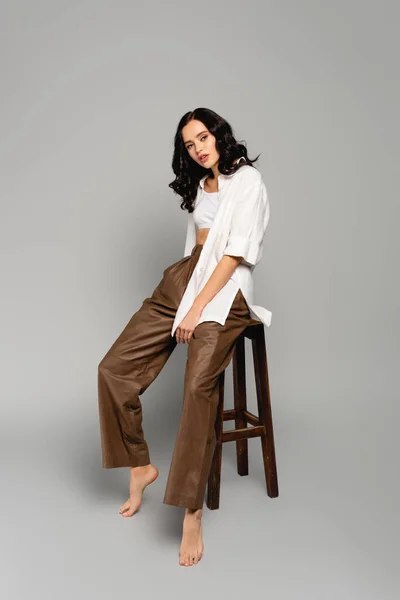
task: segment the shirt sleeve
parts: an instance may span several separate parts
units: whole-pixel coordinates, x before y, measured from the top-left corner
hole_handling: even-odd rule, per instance
[[[266,188],[259,171],[252,166],[244,175],[235,193],[234,202],[235,203],[226,247],[223,252],[224,255],[238,256],[242,257],[242,263],[253,266],[260,260],[262,244],[269,218],[269,203]]]

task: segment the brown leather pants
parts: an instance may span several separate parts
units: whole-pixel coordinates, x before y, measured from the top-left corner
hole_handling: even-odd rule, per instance
[[[191,254],[168,267],[163,273],[163,277],[151,296],[145,299],[99,364],[98,371],[98,391],[103,467],[108,468],[146,465],[150,463],[149,449],[143,436],[142,423],[142,406],[139,397],[157,376],[177,344],[176,338],[171,336],[172,324],[178,307],[203,246],[196,243]],[[207,481],[216,442],[215,423],[218,400],[218,376],[229,364],[237,336],[246,328],[251,319],[247,303],[239,289],[232,305],[224,326],[214,321],[206,321],[197,325],[188,344],[188,357],[185,371],[183,408],[165,492],[163,503],[196,509],[203,506]]]

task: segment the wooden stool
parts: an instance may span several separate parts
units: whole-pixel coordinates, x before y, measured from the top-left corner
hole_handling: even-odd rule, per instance
[[[237,471],[240,476],[248,475],[248,438],[261,437],[261,443],[267,491],[269,497],[273,498],[278,496],[278,487],[272,417],[270,399],[269,383],[264,326],[262,322],[252,319],[249,325],[237,339],[232,357],[233,371],[234,409],[224,411],[224,392],[225,370],[219,375],[219,401],[215,425],[216,437],[216,446],[209,473],[206,500],[207,507],[212,510],[219,508],[222,450],[223,443],[236,440],[237,466]],[[245,360],[245,337],[252,339],[252,349],[258,408],[258,417],[247,410]],[[223,421],[234,420],[236,429],[223,432]],[[248,429],[247,424],[253,425]]]

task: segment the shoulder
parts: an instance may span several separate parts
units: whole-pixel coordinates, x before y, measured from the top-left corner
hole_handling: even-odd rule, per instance
[[[239,185],[246,185],[244,186],[260,183],[262,182],[262,176],[259,170],[255,167],[248,165],[244,165],[235,172],[234,177],[234,181]]]

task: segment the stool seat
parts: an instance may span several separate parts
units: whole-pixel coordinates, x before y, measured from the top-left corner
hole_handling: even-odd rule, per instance
[[[244,476],[249,474],[248,457],[248,438],[260,437],[267,491],[269,497],[274,498],[279,496],[270,395],[264,324],[252,318],[247,327],[237,338],[232,356],[233,375],[234,409],[224,409],[224,393],[225,369],[219,374],[219,400],[215,424],[216,444],[208,479],[206,499],[206,505],[210,510],[219,509],[222,456],[222,448],[224,442],[236,441],[237,471],[239,475]],[[245,341],[246,337],[251,340],[258,411],[258,415],[251,413],[247,407],[246,386]],[[235,429],[223,431],[223,421],[235,420]]]
[[[261,322],[260,321],[253,318],[251,318],[250,323],[249,321],[248,327],[254,326],[256,325],[260,325]]]

